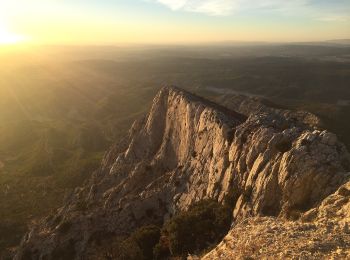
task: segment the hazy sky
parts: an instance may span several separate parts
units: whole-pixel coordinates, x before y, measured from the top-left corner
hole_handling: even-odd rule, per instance
[[[308,41],[350,38],[350,0],[182,0],[0,0],[0,38],[20,39],[24,37],[34,43],[66,43],[89,44],[134,43],[176,43],[199,42],[242,41]]]

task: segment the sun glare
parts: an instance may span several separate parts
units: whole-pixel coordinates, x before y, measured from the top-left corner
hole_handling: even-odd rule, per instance
[[[20,35],[18,35],[14,33],[12,33],[5,28],[5,27],[0,24],[0,45],[3,45],[16,44],[21,42],[24,41],[24,37]]]

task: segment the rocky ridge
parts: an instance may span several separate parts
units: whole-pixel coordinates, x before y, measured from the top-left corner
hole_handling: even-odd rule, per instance
[[[301,125],[309,126],[316,129],[323,129],[323,124],[319,117],[311,113],[306,111],[296,110],[289,110],[277,105],[266,99],[261,97],[250,97],[242,95],[238,95],[226,94],[219,97],[215,99],[216,102],[223,105],[228,108],[248,116],[254,114],[264,113],[267,114],[276,114],[284,118],[289,121],[293,121]]]
[[[253,223],[257,219],[285,224],[285,220],[307,219],[314,221],[326,216],[333,206],[332,199],[339,187],[349,181],[350,159],[345,146],[339,143],[335,135],[326,131],[318,130],[312,126],[291,119],[280,113],[267,112],[252,113],[248,116],[233,111],[174,87],[164,87],[156,96],[148,115],[134,123],[129,132],[128,136],[107,153],[100,168],[82,188],[78,188],[67,198],[64,206],[32,227],[23,239],[14,259],[55,259],[55,255],[69,252],[71,258],[81,258],[94,259],[94,238],[130,233],[137,227],[151,223],[160,224],[178,212],[186,209],[194,202],[209,198],[222,202],[229,199],[232,206],[233,228],[228,235],[232,237],[240,223]],[[208,259],[220,257],[212,254]]]
[[[252,259],[349,259],[350,255],[350,181],[342,186],[333,194],[328,197],[318,206],[303,214],[299,221],[288,221],[279,218],[265,217],[258,217],[248,218],[234,225],[228,234],[217,247],[203,257],[204,260],[215,259],[244,259],[248,257]]]

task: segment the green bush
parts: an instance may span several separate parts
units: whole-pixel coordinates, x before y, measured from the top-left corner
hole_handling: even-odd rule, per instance
[[[228,232],[231,222],[231,212],[228,207],[226,207],[213,200],[204,200],[193,205],[187,212],[183,212],[179,214],[166,223],[163,229],[163,234],[168,237],[169,243],[169,249],[172,256],[185,256],[190,253],[198,253],[219,242]],[[158,248],[162,248],[162,244],[156,247]]]
[[[120,240],[116,239],[112,246],[112,250],[106,254],[106,259],[131,260],[153,260],[153,249],[160,240],[160,228],[154,225],[150,225],[139,228],[135,231],[128,237]]]
[[[133,232],[130,236],[109,244],[113,244],[111,251],[107,252],[106,259],[135,260],[161,260],[173,257],[185,257],[189,254],[195,253],[198,254],[216,245],[227,233],[230,227],[232,215],[230,208],[219,203],[213,200],[203,200],[191,206],[188,211],[179,213],[163,225],[162,231],[159,227],[152,225],[142,227]]]
[[[143,256],[143,259],[147,260],[148,259],[153,259],[153,249],[160,239],[160,228],[156,226],[152,225],[148,226],[146,226],[139,229],[133,233],[130,239],[136,242],[136,243],[142,252]]]

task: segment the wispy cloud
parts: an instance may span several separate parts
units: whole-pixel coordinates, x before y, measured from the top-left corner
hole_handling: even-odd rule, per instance
[[[172,10],[177,11],[193,12],[200,13],[212,16],[227,16],[233,14],[248,12],[269,12],[272,14],[281,14],[289,16],[301,16],[308,17],[313,20],[327,22],[346,22],[350,21],[350,17],[349,13],[350,9],[350,2],[341,0],[337,0],[330,2],[326,2],[318,0],[143,0],[146,1],[155,2],[166,6]]]
[[[300,7],[306,5],[311,0],[292,0],[288,1],[282,0],[152,0],[168,7],[173,10],[181,10],[185,11],[202,13],[215,16],[223,16],[227,15],[244,10],[269,9],[280,9],[280,10]]]
[[[325,15],[327,16],[322,16],[315,19],[317,20],[327,22],[342,22],[349,21],[350,19],[350,17],[345,15]]]

